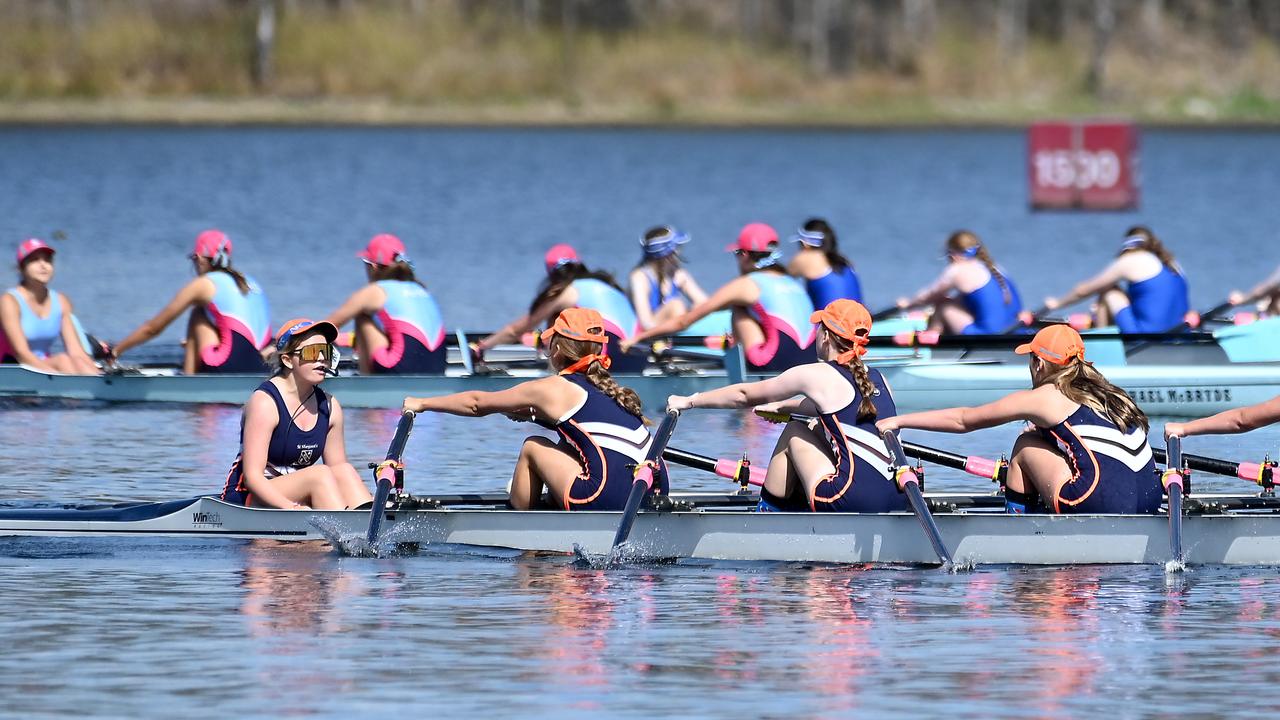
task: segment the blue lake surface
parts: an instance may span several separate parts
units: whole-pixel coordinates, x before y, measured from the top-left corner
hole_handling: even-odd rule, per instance
[[[577,568],[566,558],[430,547],[411,557],[375,560],[340,557],[319,543],[0,540],[0,717],[192,717],[799,717],[963,716],[976,717],[1275,716],[1280,645],[1280,575],[1275,568],[1199,568],[1171,577],[1158,567],[1030,569],[986,566],[958,576],[927,569],[696,562],[600,571]],[[275,319],[329,312],[364,280],[355,252],[376,231],[402,234],[451,325],[491,329],[523,310],[541,276],[541,254],[552,242],[574,242],[589,263],[624,273],[637,258],[636,236],[648,225],[669,222],[691,230],[690,264],[707,287],[728,279],[734,268],[721,249],[745,222],[764,219],[786,232],[812,213],[831,217],[876,307],[930,280],[941,267],[938,250],[949,231],[967,226],[984,236],[1030,298],[1061,292],[1111,258],[1127,225],[1149,222],[1189,270],[1196,306],[1206,307],[1273,270],[1280,133],[1148,131],[1143,139],[1144,196],[1139,213],[1032,214],[1026,209],[1024,137],[1018,132],[770,132],[547,130],[4,128],[0,131],[0,251],[27,236],[63,231],[55,286],[71,295],[89,328],[116,339],[156,311],[191,276],[185,256],[197,231],[215,225],[232,234],[238,264],[269,286]],[[237,450],[239,410],[226,406],[0,405],[0,503],[169,498],[217,491]],[[411,491],[500,491],[527,427],[502,420],[420,417],[406,456]],[[674,444],[708,454],[766,459],[778,426],[728,412],[693,412],[682,418]],[[381,456],[394,429],[396,412],[348,411],[347,450],[358,464]],[[1187,451],[1256,461],[1276,449],[1273,430],[1235,438],[1195,438]],[[909,439],[986,456],[1007,452],[1018,429],[1006,426],[960,438],[914,432]],[[946,470],[930,470],[930,489],[989,493],[991,484]],[[681,470],[672,483],[681,489],[724,489],[715,477]],[[1197,475],[1196,490],[1248,492],[1250,485]],[[182,328],[174,326],[157,344],[172,344]]]

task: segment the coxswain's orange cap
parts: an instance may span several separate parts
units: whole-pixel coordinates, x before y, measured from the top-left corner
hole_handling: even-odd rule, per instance
[[[1045,327],[1038,332],[1029,343],[1020,345],[1014,350],[1018,354],[1034,354],[1044,360],[1057,365],[1065,365],[1073,358],[1083,361],[1085,357],[1085,347],[1083,339],[1077,331],[1068,325],[1056,324]]]

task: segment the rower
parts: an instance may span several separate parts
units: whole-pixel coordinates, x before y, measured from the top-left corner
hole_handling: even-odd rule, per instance
[[[761,493],[760,509],[826,512],[885,512],[909,510],[907,498],[895,487],[890,455],[875,425],[876,420],[893,417],[897,412],[889,387],[878,370],[868,368],[863,361],[873,321],[865,307],[853,300],[837,299],[809,318],[820,327],[816,348],[821,361],[797,366],[764,381],[738,384],[687,396],[670,396],[667,408],[681,411],[696,408],[743,408],[768,402],[761,410],[785,414],[801,413],[817,417],[810,422],[790,421],[776,444]]]
[[[639,327],[635,311],[613,276],[608,272],[591,270],[584,265],[574,248],[566,244],[557,244],[548,250],[544,257],[546,276],[529,308],[527,314],[511,322],[500,330],[473,345],[473,349],[481,358],[484,352],[500,344],[518,341],[526,333],[556,317],[562,310],[573,307],[597,310],[604,320],[604,330],[609,339],[607,354],[611,359],[613,372],[642,373],[647,363],[647,357],[641,353],[623,353],[622,342],[633,336]]]
[[[243,506],[328,510],[355,508],[371,502],[373,498],[346,456],[343,432],[343,412],[338,400],[318,387],[336,365],[336,327],[329,323],[298,319],[285,323],[277,333],[274,375],[259,385],[244,407],[241,425],[241,449],[230,469],[221,496],[222,501]]]
[[[129,349],[154,339],[183,312],[190,309],[183,365],[185,373],[259,373],[267,370],[262,353],[270,346],[271,334],[268,303],[265,295],[254,279],[232,267],[232,241],[219,230],[206,230],[198,235],[190,258],[198,276],[182,288],[159,313],[142,324],[112,348],[112,358],[116,360]]]
[[[356,254],[364,263],[368,284],[353,294],[326,319],[338,328],[355,319],[355,345],[361,374],[443,374],[446,368],[445,329],[440,310],[434,298],[417,278],[403,242],[392,234],[379,234],[372,238],[365,249]]]
[[[1280,269],[1278,269],[1246,293],[1234,291],[1230,294],[1228,299],[1233,306],[1237,306],[1255,302],[1259,303],[1259,310],[1273,316],[1280,315]]]
[[[896,304],[903,310],[931,304],[935,308],[928,328],[950,334],[1001,334],[1014,322],[1022,308],[1021,300],[1014,284],[1002,268],[997,265],[977,235],[967,230],[960,230],[950,236],[944,246],[948,264],[936,281],[910,298],[900,298]]]
[[[1066,325],[1052,325],[1040,330],[1030,342],[1017,347],[1015,353],[1028,354],[1033,387],[979,407],[961,407],[902,415],[877,422],[879,429],[917,428],[941,432],[963,433],[1016,421],[1028,421],[1036,426],[1019,437],[1012,450],[1007,478],[1006,503],[1009,513],[1040,511],[1035,498],[1043,499],[1045,510],[1052,513],[1103,513],[1154,514],[1159,510],[1162,494],[1147,436],[1148,420],[1132,399],[1085,360],[1085,345],[1078,332]]]
[[[402,409],[415,412],[440,412],[471,417],[502,413],[515,420],[535,422],[554,429],[560,436],[559,444],[539,435],[524,439],[510,487],[510,506],[520,510],[539,508],[545,487],[552,508],[566,510],[622,510],[631,489],[633,468],[644,459],[652,438],[645,427],[640,400],[635,391],[618,385],[609,373],[610,359],[604,352],[608,339],[602,314],[590,308],[568,308],[560,312],[552,326],[543,334],[552,376],[534,379],[499,392],[468,391],[439,397],[406,397]],[[655,483],[658,492],[668,492],[665,467]]]
[[[820,218],[811,218],[800,227],[791,239],[799,245],[799,250],[786,267],[791,275],[804,279],[806,290],[815,308],[824,308],[833,301],[842,298],[862,302],[860,283],[851,262],[840,253],[835,232],[825,220]]]
[[[73,319],[73,305],[68,297],[51,289],[49,285],[54,275],[54,249],[40,239],[30,238],[19,244],[16,254],[20,283],[0,296],[0,364],[21,364],[45,371],[74,374],[102,374],[99,369],[85,351]],[[61,337],[65,352],[53,353],[53,345]]]
[[[706,300],[707,295],[684,266],[678,247],[689,242],[689,235],[670,226],[659,226],[646,230],[640,241],[644,256],[629,275],[630,299],[635,310],[640,328],[646,329],[658,323],[683,314],[691,307]]]
[[[660,323],[636,335],[624,347],[653,338],[679,333],[710,313],[727,308],[731,308],[735,341],[743,348],[745,364],[752,371],[778,372],[814,360],[816,331],[808,319],[813,311],[813,306],[801,283],[789,275],[781,262],[777,232],[765,223],[751,223],[743,228],[736,242],[726,248],[734,253],[740,275],[717,290],[711,297],[680,316]]]
[[[1121,333],[1165,333],[1181,327],[1190,306],[1187,283],[1182,270],[1173,256],[1149,228],[1135,225],[1129,229],[1116,258],[1097,275],[1078,284],[1064,297],[1046,299],[1044,304],[1047,311],[1068,306],[1094,295],[1098,296],[1094,322],[1095,327],[1114,324]]]

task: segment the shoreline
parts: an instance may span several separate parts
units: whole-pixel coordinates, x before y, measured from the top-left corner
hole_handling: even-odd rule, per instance
[[[953,106],[924,107],[914,102],[881,105],[872,110],[844,107],[796,105],[708,106],[683,111],[657,110],[650,106],[572,107],[562,102],[436,106],[398,104],[379,99],[359,100],[295,100],[279,98],[190,99],[151,98],[120,100],[0,100],[0,127],[31,126],[233,126],[284,127],[559,128],[725,130],[965,130],[1020,129],[1037,120],[1076,119],[1126,119],[1147,128],[1210,130],[1280,130],[1280,118],[1193,117],[1139,112],[1130,108],[1096,112],[1047,108],[1036,109],[1007,104],[958,102]]]

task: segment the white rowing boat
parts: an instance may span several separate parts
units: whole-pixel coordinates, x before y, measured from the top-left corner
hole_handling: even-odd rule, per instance
[[[741,495],[675,495],[673,509],[641,511],[629,540],[634,552],[646,558],[851,563],[937,564],[937,557],[912,513],[864,514],[752,513],[753,497]],[[929,495],[941,536],[957,560],[986,564],[1064,565],[1075,564],[1159,564],[1169,559],[1169,522],[1166,516],[1008,515],[1000,511],[1002,500],[994,496]],[[243,508],[203,497],[169,502],[70,508],[0,509],[0,536],[254,538],[301,541],[363,536],[369,521],[368,511],[305,511]],[[427,545],[445,544],[569,553],[576,545],[591,553],[608,552],[619,522],[620,512],[505,510],[497,496],[459,496],[432,500],[405,499],[385,516],[382,535],[388,543]],[[1280,565],[1280,505],[1272,497],[1198,496],[1188,499],[1183,531],[1188,563],[1197,564]]]

